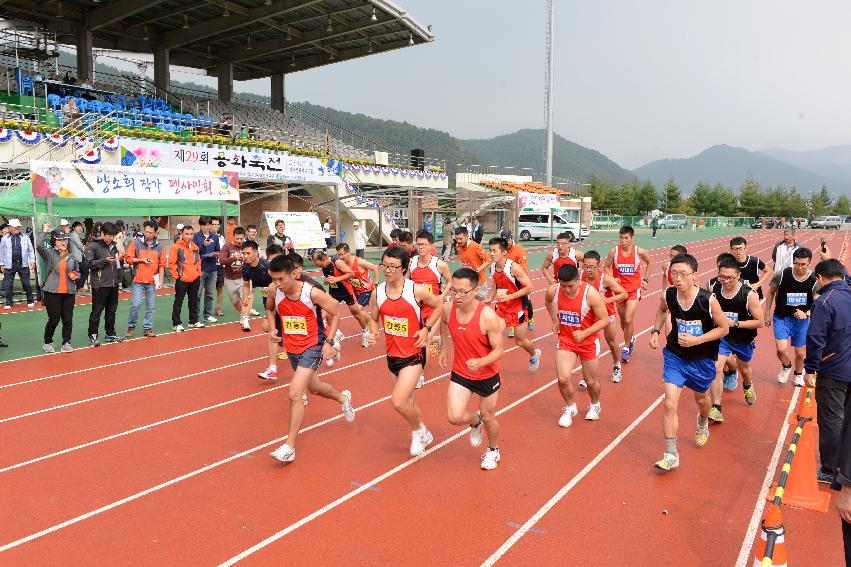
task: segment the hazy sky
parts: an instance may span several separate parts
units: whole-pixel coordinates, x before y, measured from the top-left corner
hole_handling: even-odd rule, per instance
[[[555,132],[569,139],[602,152],[626,168],[634,168],[654,159],[691,156],[712,145],[723,143],[759,150],[771,148],[808,149],[851,143],[851,78],[851,3],[846,0],[717,0],[710,2],[691,0],[556,0]],[[488,137],[530,127],[543,128],[545,0],[396,0],[423,25],[432,24],[436,42],[295,74],[287,78],[287,98],[445,130],[459,137]],[[238,84],[237,88],[268,94],[268,80]]]

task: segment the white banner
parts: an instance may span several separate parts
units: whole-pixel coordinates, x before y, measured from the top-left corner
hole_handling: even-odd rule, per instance
[[[520,192],[519,195],[520,208],[557,208],[561,206],[557,195],[553,194],[542,194],[526,192]]]
[[[196,170],[191,171],[162,168],[127,167],[110,165],[92,165],[64,162],[30,161],[33,197],[85,198],[183,199],[206,200],[239,200],[239,177],[233,172]]]
[[[264,219],[271,234],[275,234],[275,221],[282,220],[286,223],[285,235],[291,239],[295,249],[326,248],[326,243],[323,235],[321,223],[318,214],[314,212],[273,212],[263,211]]]

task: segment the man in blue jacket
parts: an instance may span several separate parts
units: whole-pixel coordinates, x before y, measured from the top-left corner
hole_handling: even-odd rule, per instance
[[[3,285],[5,293],[5,309],[11,309],[13,304],[13,284],[16,273],[20,278],[22,287],[25,293],[28,307],[34,307],[35,302],[30,281],[30,274],[35,268],[35,256],[32,242],[21,230],[21,224],[19,219],[11,219],[8,224],[10,231],[0,241],[0,273],[4,274]]]
[[[201,278],[199,290],[199,298],[203,300],[205,321],[213,323],[217,321],[213,311],[213,300],[216,293],[216,285],[218,273],[218,267],[217,262],[221,248],[218,235],[212,232],[211,217],[205,216],[199,218],[200,231],[194,235],[194,241],[200,250],[201,258]]]
[[[804,363],[808,384],[815,384],[815,375],[819,374],[815,392],[818,409],[819,436],[821,467],[818,473],[818,481],[830,484],[836,471],[841,430],[846,408],[851,400],[851,343],[848,338],[851,327],[851,288],[845,279],[845,269],[839,261],[831,259],[820,262],[816,267],[815,274],[818,280],[818,292],[820,296],[813,302],[807,338],[807,349]]]

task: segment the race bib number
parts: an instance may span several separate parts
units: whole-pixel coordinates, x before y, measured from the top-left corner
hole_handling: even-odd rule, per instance
[[[622,275],[634,275],[636,270],[635,265],[617,265],[618,272]]]
[[[267,287],[261,287],[259,290],[259,292],[260,296],[264,298],[268,297],[268,294],[269,292]]]
[[[283,316],[282,321],[284,334],[291,335],[307,335],[308,332],[306,319],[302,316]]]
[[[361,280],[356,278],[352,278],[351,277],[350,282],[353,287],[360,288],[362,287]]]
[[[579,313],[570,311],[559,311],[559,321],[561,325],[572,327],[577,327],[577,328],[581,326],[581,319]]]
[[[735,322],[739,320],[739,318],[738,313],[732,312],[725,312],[726,317],[730,320]]]
[[[510,292],[509,291],[508,289],[504,289],[498,288],[496,292],[496,297],[499,298],[501,294],[502,296],[506,295]]]
[[[386,334],[401,337],[408,337],[409,322],[407,318],[388,316],[384,316],[384,330]]]
[[[786,306],[802,306],[806,305],[807,301],[808,293],[788,293],[786,297]]]
[[[686,334],[694,336],[701,336],[703,332],[702,322],[698,320],[696,321],[691,321],[677,320],[678,334]]]
[[[427,291],[428,293],[432,293],[432,285],[430,284],[415,284],[417,287]]]

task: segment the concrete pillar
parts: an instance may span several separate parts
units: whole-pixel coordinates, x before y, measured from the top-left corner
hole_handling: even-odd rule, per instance
[[[271,107],[273,110],[277,110],[283,113],[286,99],[285,94],[285,77],[283,73],[271,75]]]
[[[233,64],[229,62],[220,62],[218,65],[218,100],[224,103],[230,103],[232,98],[233,90]]]
[[[158,46],[154,48],[154,84],[160,89],[167,91],[170,87],[170,51],[166,48]]]
[[[82,29],[77,33],[77,78],[81,84],[85,78],[93,78],[92,40],[92,30]]]

